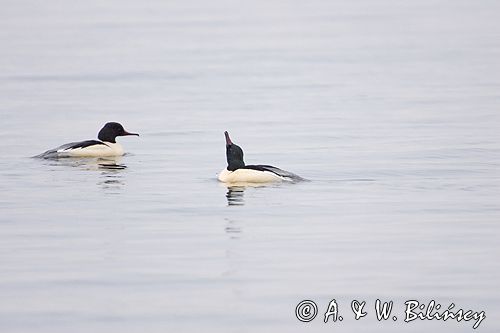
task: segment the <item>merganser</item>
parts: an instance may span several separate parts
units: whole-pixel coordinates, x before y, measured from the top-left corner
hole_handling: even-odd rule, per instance
[[[126,136],[131,135],[140,136],[136,133],[130,133],[125,130],[122,125],[116,122],[107,122],[98,134],[98,140],[89,140],[78,142],[74,142],[62,145],[56,148],[47,151],[34,157],[43,158],[80,157],[103,157],[122,156],[124,153],[123,147],[115,141],[117,136]]]
[[[300,176],[273,166],[267,165],[245,165],[243,158],[243,150],[237,145],[232,142],[227,131],[224,132],[226,141],[226,154],[228,166],[219,173],[218,180],[225,183],[264,183],[284,181],[292,181],[290,182],[305,180]]]

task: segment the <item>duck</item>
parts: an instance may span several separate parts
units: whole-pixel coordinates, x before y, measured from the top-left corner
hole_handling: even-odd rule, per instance
[[[37,158],[46,158],[44,159],[71,157],[110,157],[121,156],[125,153],[123,148],[120,144],[116,142],[116,137],[121,136],[139,136],[139,134],[127,132],[121,124],[117,122],[107,122],[98,133],[98,140],[88,140],[68,143],[35,156]]]
[[[295,182],[305,180],[305,179],[291,172],[286,171],[274,166],[268,165],[246,165],[244,161],[244,154],[241,147],[233,143],[227,131],[225,131],[227,167],[222,170],[218,175],[218,181],[225,183],[249,183],[256,184],[288,181],[286,182]]]

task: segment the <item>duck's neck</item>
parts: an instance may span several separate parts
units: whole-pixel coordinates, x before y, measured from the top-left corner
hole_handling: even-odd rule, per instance
[[[120,156],[124,154],[124,150],[122,146],[119,143],[115,142],[111,142],[103,141],[105,144],[111,148],[116,156]]]
[[[241,168],[245,167],[245,163],[243,161],[239,160],[230,160],[232,161],[228,161],[228,163],[227,170],[232,171],[234,171]]]

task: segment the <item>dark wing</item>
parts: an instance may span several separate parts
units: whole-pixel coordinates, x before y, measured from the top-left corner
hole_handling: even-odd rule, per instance
[[[73,149],[84,148],[91,146],[98,145],[106,145],[106,144],[100,141],[96,140],[85,140],[87,141],[75,142],[66,144],[61,146],[57,148],[56,147],[57,151],[69,150]]]
[[[259,171],[266,171],[271,172],[279,176],[287,179],[293,181],[304,181],[305,179],[295,174],[270,165],[246,165],[243,169],[251,169]]]
[[[52,158],[65,157],[64,152],[68,151],[73,149],[84,148],[95,145],[106,145],[106,144],[100,141],[96,140],[85,140],[87,141],[74,142],[65,144],[53,149],[47,151],[43,153],[36,156],[34,157],[39,158],[44,158],[48,159]]]

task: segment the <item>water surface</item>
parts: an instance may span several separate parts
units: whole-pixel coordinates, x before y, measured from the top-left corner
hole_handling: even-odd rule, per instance
[[[0,15],[0,153],[0,296],[0,331],[5,332],[302,332],[309,331],[470,332],[472,322],[403,322],[403,302],[412,298],[486,312],[487,318],[478,329],[484,332],[499,331],[500,289],[499,245],[500,143],[500,5],[494,1],[440,1],[253,1],[248,3],[217,1],[89,1],[78,3],[22,1],[4,1]],[[112,167],[94,159],[47,161],[28,157],[73,140],[93,139],[106,121],[117,121],[142,136],[119,139],[128,153]],[[224,129],[244,150],[247,164],[273,164],[312,180],[298,184],[227,188],[217,182],[216,175],[225,165]],[[372,312],[375,299],[394,300],[399,321],[378,323]],[[309,325],[296,320],[294,308],[303,298],[317,301],[321,314]],[[321,316],[332,297],[338,300],[345,321],[323,325]],[[349,309],[352,299],[367,300],[369,317],[355,322]]]

